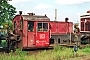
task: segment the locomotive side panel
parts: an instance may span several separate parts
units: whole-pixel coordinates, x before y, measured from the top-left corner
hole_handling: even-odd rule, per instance
[[[27,25],[27,21],[26,20],[22,23],[24,23],[23,26],[23,37],[22,42],[23,40],[23,46],[24,48],[27,47],[27,43],[28,45],[27,40],[28,35],[27,28],[28,30]]]
[[[80,24],[81,31],[84,31],[85,30],[84,26],[85,26],[84,20],[85,21],[82,17],[80,22],[81,26]]]
[[[73,33],[73,22],[69,22],[68,25],[69,23],[68,27],[69,25],[68,30],[69,28],[68,33]]]
[[[64,22],[58,22],[57,25],[58,30],[57,28],[59,34],[67,34],[69,29],[68,27],[68,23]]]
[[[85,28],[86,26],[86,31],[90,31],[90,18],[87,18],[86,21]]]
[[[19,33],[22,33],[20,32],[21,26],[21,24],[20,24],[22,20],[22,17],[20,15],[16,15],[12,22],[13,22],[13,29],[15,32],[14,33],[18,35],[23,35]]]
[[[60,45],[73,46],[74,46],[76,43],[79,47],[81,43],[80,39],[81,41],[80,35],[68,34],[62,34],[60,35],[52,35],[52,39],[51,37],[50,42],[51,45],[56,44]]]
[[[83,18],[82,16],[81,20],[80,24],[81,22],[81,27],[80,25],[81,29],[81,32],[89,32],[90,30],[90,18]]]
[[[38,32],[37,34],[36,43],[36,47],[48,47],[49,45],[49,33],[48,32],[42,33],[44,32]]]
[[[54,34],[58,35],[56,34],[63,34],[72,33],[73,31],[73,23],[71,22],[58,22],[50,21],[50,28],[52,36]]]
[[[13,20],[12,22],[13,24],[13,32],[15,39],[14,40],[16,41],[15,45],[16,49],[18,47],[22,49],[22,45],[23,47],[22,42],[23,29],[23,20],[21,16],[22,15],[16,15]],[[19,41],[19,45],[18,43]]]
[[[66,34],[67,33],[69,28],[68,27],[68,23],[64,22],[60,22],[50,21],[50,28],[52,36],[54,34],[58,35],[56,34]]]
[[[51,34],[53,34],[57,33],[57,22],[51,21],[50,22],[50,26]]]

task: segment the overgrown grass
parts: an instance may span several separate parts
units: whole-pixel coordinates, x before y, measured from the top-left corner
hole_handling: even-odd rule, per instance
[[[77,49],[79,50],[75,53],[73,48],[68,48],[60,46],[55,46],[53,50],[48,50],[50,51],[44,50],[43,52],[39,52],[39,53],[35,55],[36,54],[32,54],[34,55],[30,54],[28,56],[26,51],[22,51],[18,49],[19,50],[16,50],[15,54],[12,52],[8,54],[5,53],[1,54],[0,55],[0,60],[59,60],[71,58],[82,56],[89,54],[90,54],[90,46],[85,47],[87,48],[81,49]]]
[[[83,50],[82,48],[82,52],[89,53],[90,53],[90,46],[88,44]]]

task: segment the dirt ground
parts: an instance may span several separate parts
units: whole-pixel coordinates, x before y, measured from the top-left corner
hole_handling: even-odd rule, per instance
[[[90,60],[90,55],[88,56],[82,57],[81,60]]]
[[[74,58],[64,59],[65,60],[90,60],[90,55],[86,55],[88,56],[78,57]]]

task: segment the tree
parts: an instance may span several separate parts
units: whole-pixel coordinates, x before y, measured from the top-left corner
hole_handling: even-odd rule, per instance
[[[6,23],[11,24],[11,22],[13,18],[13,16],[14,16],[16,12],[16,8],[11,5],[6,1],[8,0],[0,0],[0,26]],[[11,25],[10,26],[11,28]]]

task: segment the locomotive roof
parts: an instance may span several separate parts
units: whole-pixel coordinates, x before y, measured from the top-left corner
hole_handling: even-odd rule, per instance
[[[34,15],[33,16],[29,15],[21,15],[23,18],[23,20],[45,20],[50,21],[50,19],[46,16]]]
[[[86,13],[80,16],[82,18],[90,18],[90,13]]]

